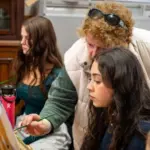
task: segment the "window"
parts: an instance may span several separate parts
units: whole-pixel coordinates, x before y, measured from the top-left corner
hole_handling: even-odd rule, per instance
[[[8,10],[3,9],[5,8],[0,8],[0,30],[9,30],[10,26],[10,16],[7,11]]]
[[[24,0],[0,0],[0,40],[14,40],[19,39],[20,32],[20,28],[23,20],[24,14]]]

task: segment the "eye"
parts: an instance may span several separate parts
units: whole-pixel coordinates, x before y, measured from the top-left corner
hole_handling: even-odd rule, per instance
[[[24,37],[26,38],[24,39],[29,40],[29,37],[27,36]]]
[[[94,48],[94,45],[89,43],[88,44],[89,47]]]
[[[94,80],[94,81],[96,84],[100,84],[102,82],[98,80]]]
[[[91,82],[91,77],[89,75],[88,80],[88,82]]]
[[[95,77],[94,80],[94,81],[96,84],[100,84],[102,81],[99,77]]]

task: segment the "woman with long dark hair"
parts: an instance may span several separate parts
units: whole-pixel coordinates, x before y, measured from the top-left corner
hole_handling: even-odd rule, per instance
[[[89,117],[87,131],[82,145],[81,150],[145,150],[145,140],[148,130],[150,130],[150,91],[146,82],[144,74],[141,66],[139,62],[133,53],[127,49],[123,48],[113,48],[111,49],[102,49],[100,53],[96,55],[92,64],[91,69],[91,77],[90,82],[87,87],[89,91],[90,100],[89,107]]]
[[[29,115],[33,113],[39,114],[44,106],[48,96],[48,92],[54,79],[57,77],[60,72],[63,65],[62,59],[59,51],[57,45],[57,41],[54,29],[52,24],[50,20],[44,17],[38,16],[29,19],[24,22],[21,29],[21,37],[22,35],[21,44],[21,48],[18,52],[17,57],[14,64],[14,70],[16,74],[16,83],[17,89],[16,87],[17,98],[16,102],[17,104],[20,100],[24,100],[25,106],[20,115],[17,119],[17,125],[23,117],[24,119],[24,115]],[[71,142],[70,137],[68,133],[67,126],[63,123],[59,128],[54,131],[53,134],[44,136],[29,136],[29,134],[25,134],[25,132],[21,131],[19,136],[23,139],[26,144],[31,144],[31,147],[36,150],[41,149],[45,150],[50,148],[54,150],[62,149],[67,150]],[[52,125],[47,121],[43,119],[44,124],[46,122],[51,129]],[[42,127],[42,122],[41,125]]]

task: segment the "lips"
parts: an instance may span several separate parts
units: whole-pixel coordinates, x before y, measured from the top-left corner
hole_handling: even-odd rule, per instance
[[[92,100],[95,98],[93,96],[89,95],[91,101]]]
[[[26,47],[22,47],[22,49],[26,50],[27,48]]]

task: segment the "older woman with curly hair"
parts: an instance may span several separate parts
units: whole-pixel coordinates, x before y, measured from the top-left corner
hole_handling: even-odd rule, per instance
[[[28,123],[29,125],[27,129],[32,134],[36,135],[32,121],[34,120],[34,122],[40,118],[49,114],[56,114],[54,116],[47,118],[47,125],[46,123],[41,127],[37,126],[41,122],[37,122],[36,130],[42,134],[47,133],[58,127],[61,123],[67,121],[71,123],[70,117],[74,114],[73,133],[74,149],[79,150],[83,141],[84,130],[87,125],[88,117],[87,118],[88,104],[89,100],[87,87],[88,81],[89,70],[91,63],[92,58],[94,57],[97,51],[101,51],[102,48],[110,48],[116,46],[122,46],[127,48],[134,53],[137,57],[139,61],[142,66],[147,83],[150,83],[150,65],[149,61],[150,55],[150,39],[148,39],[150,36],[150,32],[140,29],[133,28],[134,22],[130,10],[120,3],[108,2],[101,2],[94,7],[89,10],[84,20],[82,25],[78,31],[81,38],[76,42],[73,45],[65,54],[64,60],[65,62],[65,69],[60,73],[58,77],[53,83],[50,91],[49,92],[49,97],[42,111],[39,116],[34,114],[26,117],[22,125],[26,125]]]

